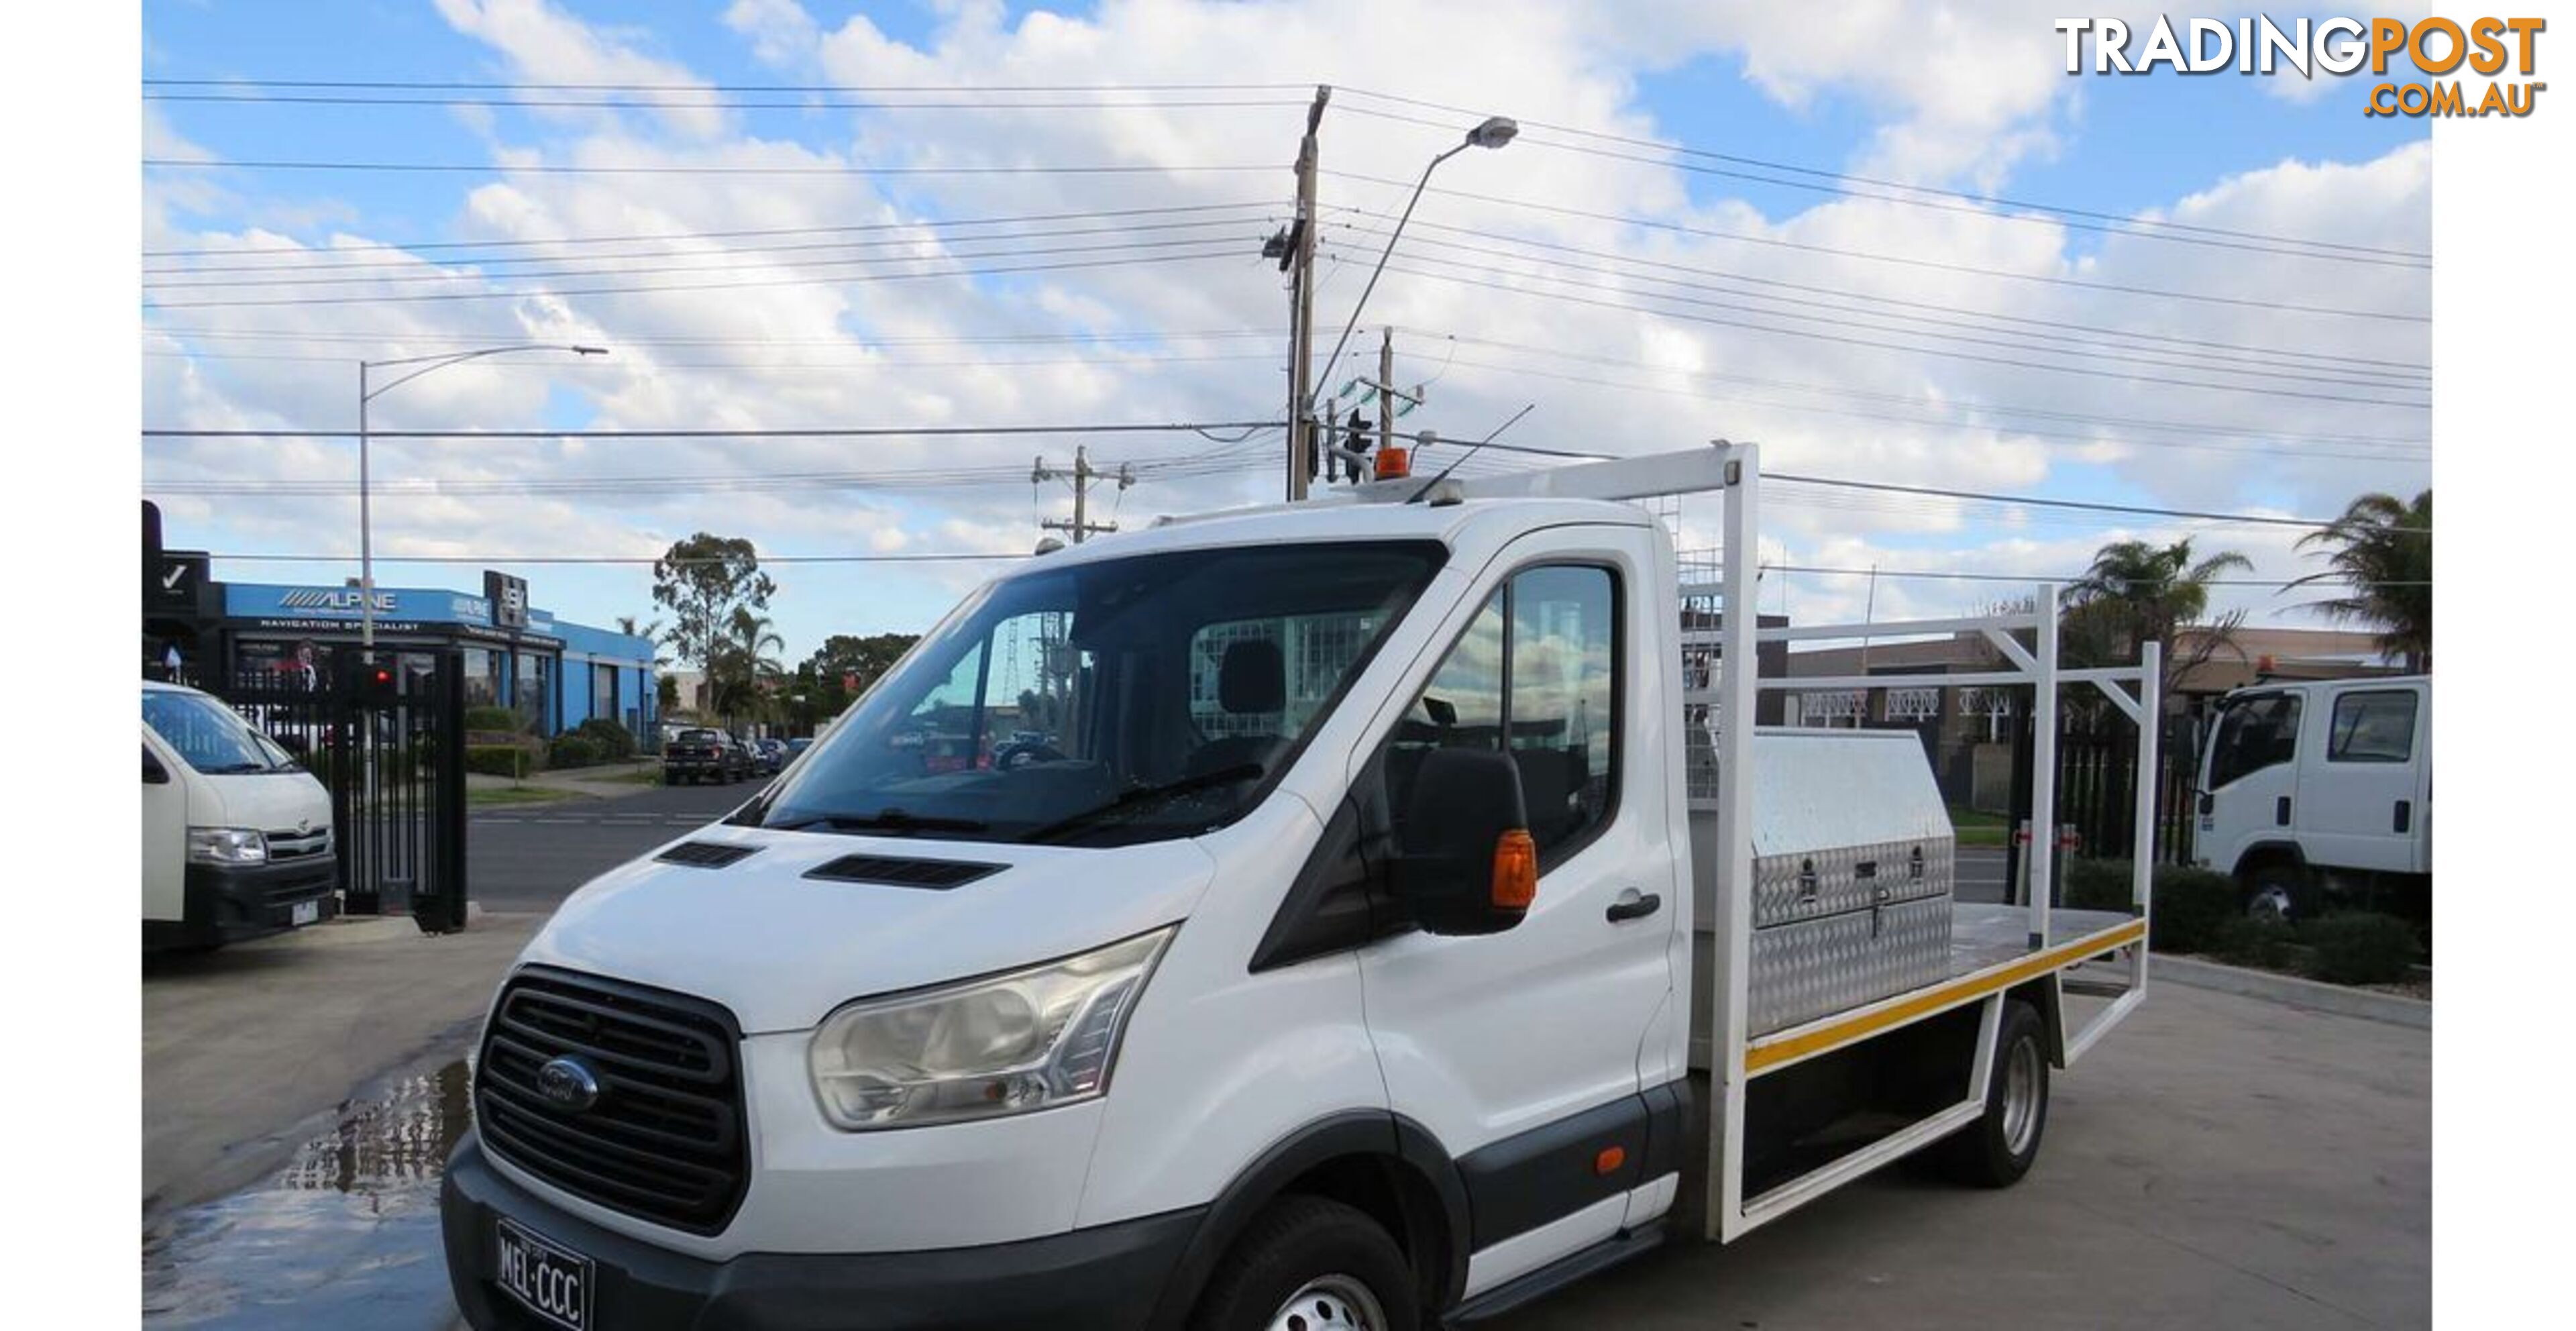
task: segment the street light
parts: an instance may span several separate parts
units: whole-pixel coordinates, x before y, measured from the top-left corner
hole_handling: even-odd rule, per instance
[[[1467,132],[1461,143],[1433,157],[1427,165],[1356,303],[1331,355],[1324,360],[1327,380],[1355,327],[1359,317],[1434,170],[1445,161],[1470,147],[1501,149],[1516,137],[1519,128],[1513,119],[1494,115]],[[1323,385],[1319,382],[1311,392],[1306,405],[1310,413],[1315,399],[1321,395]]]
[[[463,362],[489,356],[525,351],[562,351],[582,356],[607,355],[607,348],[587,345],[511,344],[454,353],[359,363],[358,436],[359,449],[361,526],[361,599],[362,649],[371,656],[374,648],[375,597],[372,575],[369,403],[377,396],[430,372]],[[380,386],[370,387],[370,372],[407,366],[416,368]]]

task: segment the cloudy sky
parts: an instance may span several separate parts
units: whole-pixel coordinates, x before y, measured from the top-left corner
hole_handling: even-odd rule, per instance
[[[751,537],[765,555],[903,557],[780,566],[774,612],[794,660],[829,633],[918,629],[1000,562],[922,562],[919,556],[1024,553],[1069,492],[1029,478],[1032,456],[1133,466],[1138,484],[1094,496],[1119,522],[1277,498],[1287,345],[1284,278],[1259,250],[1290,210],[1296,140],[1316,83],[1335,89],[1323,122],[1318,361],[1331,349],[1422,166],[1488,113],[1522,121],[1518,142],[1441,166],[1324,392],[1374,368],[1379,328],[1393,327],[1397,382],[1427,388],[1403,426],[1472,440],[1531,403],[1505,444],[1622,455],[1753,438],[1774,473],[2239,514],[2332,515],[2357,493],[2429,485],[2429,143],[2421,123],[2362,116],[2359,80],[2067,77],[2052,5],[1606,3],[1124,0],[1058,9],[976,0],[871,4],[379,0],[332,6],[173,0],[144,8],[146,427],[350,430],[358,362],[524,342],[605,344],[604,359],[530,352],[437,371],[376,401],[378,430],[835,430],[1194,423],[1205,431],[698,438],[380,439],[374,455],[379,556],[467,556],[527,575],[535,604],[584,623],[653,613],[643,567],[505,562],[511,557],[648,557],[695,530]],[[1770,490],[1763,608],[1856,619],[1873,596],[1878,618],[1969,610],[2013,589],[1923,572],[2072,576],[2102,542],[2136,535],[2246,552],[2266,580],[2309,572],[2294,528],[2143,518],[1784,484]],[[345,437],[145,440],[145,495],[163,503],[172,543],[215,550],[219,578],[336,583],[356,570],[355,444]],[[384,563],[379,585],[478,587],[480,564]],[[2320,623],[2270,588],[2241,586],[2224,601],[2286,624]],[[1489,451],[1468,472],[1542,461]]]

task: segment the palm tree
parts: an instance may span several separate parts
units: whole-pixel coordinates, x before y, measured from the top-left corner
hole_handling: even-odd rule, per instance
[[[2349,594],[2310,605],[2332,619],[2375,626],[2381,650],[2402,657],[2409,673],[2429,672],[2433,635],[2432,542],[2433,501],[2428,488],[2408,504],[2387,493],[2368,493],[2354,500],[2339,519],[2301,539],[2298,546],[2322,545],[2334,547],[2327,559],[2330,569],[2299,579],[2293,586],[2331,579],[2347,583]]]
[[[2161,547],[2137,540],[2115,542],[2101,547],[2085,576],[2066,590],[2063,626],[2068,654],[2079,663],[2106,664],[2133,660],[2145,642],[2161,643],[2166,658],[2162,681],[2167,695],[2188,672],[2233,647],[2233,634],[2245,616],[2241,610],[2227,612],[2204,624],[2212,584],[2226,571],[2252,569],[2252,563],[2240,552],[2223,551],[2195,560],[2190,538]],[[2187,626],[2195,627],[2190,648],[2180,649],[2179,634]]]
[[[784,648],[783,638],[774,631],[772,620],[745,607],[735,607],[714,659],[710,663],[721,701],[720,709],[730,718],[738,705],[748,704],[755,714],[762,698],[761,685],[781,678],[785,671],[776,653]]]

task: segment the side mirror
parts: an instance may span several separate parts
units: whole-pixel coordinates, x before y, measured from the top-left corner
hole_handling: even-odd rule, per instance
[[[1425,755],[1415,780],[1389,885],[1425,931],[1441,935],[1494,934],[1517,926],[1537,891],[1537,852],[1528,828],[1518,766],[1508,753],[1471,749],[1435,749]]]

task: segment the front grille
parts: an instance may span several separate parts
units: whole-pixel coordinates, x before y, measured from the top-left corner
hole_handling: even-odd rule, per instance
[[[839,858],[807,871],[806,878],[889,885],[932,890],[948,890],[1004,870],[1007,865],[855,854]]]
[[[319,855],[328,855],[332,849],[332,832],[326,828],[307,831],[268,831],[263,834],[271,861],[288,860]]]
[[[492,1009],[477,1070],[474,1109],[485,1142],[499,1157],[564,1190],[606,1207],[693,1233],[716,1234],[730,1221],[747,1185],[748,1167],[737,1059],[738,1028],[728,1011],[704,1000],[546,967],[529,967],[511,980]],[[596,1103],[580,1112],[558,1108],[538,1092],[538,1070],[552,1058],[579,1058],[602,1087]]]

